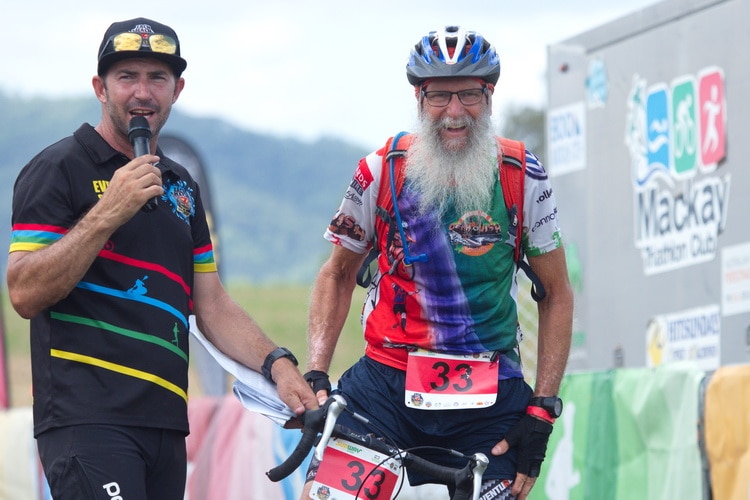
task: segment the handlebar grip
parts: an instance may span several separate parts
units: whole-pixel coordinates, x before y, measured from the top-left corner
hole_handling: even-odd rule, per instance
[[[392,457],[399,458],[404,466],[413,470],[418,471],[432,478],[438,483],[447,485],[455,483],[462,480],[464,476],[471,475],[471,471],[468,466],[464,468],[465,470],[458,471],[453,467],[440,465],[420,457],[409,451],[402,451],[371,435],[361,435],[353,432],[349,429],[340,425],[335,425],[336,430],[335,434],[353,442],[360,444],[377,452]],[[450,451],[454,454],[460,456],[460,452]]]
[[[424,459],[411,453],[402,456],[402,462],[406,468],[414,471],[418,471],[429,476],[437,482],[441,484],[454,484],[456,481],[456,469],[448,466],[439,465]]]
[[[304,423],[302,437],[293,451],[286,460],[266,473],[267,477],[272,481],[277,482],[285,478],[298,468],[306,458],[314,445],[319,432],[324,431],[323,439],[327,440],[333,428],[336,419],[346,405],[345,400],[339,396],[331,396],[324,405],[317,409],[306,411],[302,416]]]
[[[266,472],[267,477],[273,482],[277,482],[287,477],[295,470],[299,467],[308,455],[314,444],[317,434],[317,430],[312,426],[305,426],[302,437],[293,451],[287,459],[279,465]]]

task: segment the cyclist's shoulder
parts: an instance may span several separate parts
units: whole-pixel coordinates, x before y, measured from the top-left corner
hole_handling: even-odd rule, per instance
[[[526,179],[538,179],[540,180],[547,179],[547,173],[545,168],[541,160],[532,152],[527,149],[525,150],[526,168]]]

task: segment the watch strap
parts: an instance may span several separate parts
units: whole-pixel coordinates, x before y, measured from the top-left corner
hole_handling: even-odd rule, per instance
[[[291,360],[295,366],[298,366],[298,362],[296,358],[290,350],[284,347],[278,347],[270,353],[266,357],[261,369],[262,374],[266,379],[275,384],[275,382],[272,377],[271,372],[272,365],[279,359],[285,357]]]
[[[553,425],[556,419],[550,416],[550,414],[543,408],[538,406],[534,406],[530,405],[527,409],[526,413],[533,416],[537,417]]]
[[[530,398],[529,406],[541,408],[548,413],[550,417],[554,419],[560,416],[562,409],[562,400],[557,396],[550,396],[546,397],[540,396]]]

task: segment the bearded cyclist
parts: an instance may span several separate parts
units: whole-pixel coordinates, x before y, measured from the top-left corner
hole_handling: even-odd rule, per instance
[[[327,372],[349,309],[358,271],[373,244],[379,248],[378,269],[371,282],[362,315],[366,345],[364,356],[342,375],[336,387],[355,412],[366,415],[403,449],[439,444],[468,455],[479,451],[490,457],[481,499],[526,499],[538,476],[555,419],[563,407],[557,395],[569,354],[574,296],[569,282],[555,198],[544,167],[531,152],[518,148],[526,163],[522,236],[527,261],[547,292],[538,303],[539,321],[536,383],[533,389],[525,382],[521,368],[516,271],[513,248],[502,241],[512,222],[506,209],[498,173],[499,142],[491,120],[493,94],[500,75],[500,59],[493,46],[479,33],[452,26],[426,34],[412,50],[405,70],[417,101],[419,127],[411,136],[403,166],[405,181],[386,218],[382,214],[381,184],[390,183],[383,165],[386,146],[362,159],[325,236],[335,247],[316,278],[309,309],[307,379],[322,403],[331,388]],[[435,462],[461,467],[460,459],[429,450],[415,452]],[[365,434],[369,429],[343,412],[338,422]],[[308,498],[320,463],[312,461],[303,498]],[[356,225],[358,232],[337,227],[334,221],[345,219]],[[429,478],[408,472],[411,485],[431,482]],[[398,220],[398,232],[389,231],[384,219]],[[394,236],[405,243],[397,255],[392,250]],[[466,235],[481,235],[467,243]]]

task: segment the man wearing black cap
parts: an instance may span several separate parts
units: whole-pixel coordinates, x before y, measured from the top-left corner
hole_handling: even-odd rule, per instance
[[[106,32],[98,53],[98,73],[91,82],[102,107],[101,121],[95,128],[85,123],[74,134],[45,149],[23,168],[14,186],[11,243],[6,274],[11,302],[21,316],[30,319],[34,408],[34,431],[45,473],[54,499],[183,499],[186,474],[187,395],[189,315],[194,314],[202,332],[223,352],[276,382],[280,398],[298,413],[317,406],[316,398],[296,367],[296,358],[287,350],[278,347],[228,295],[218,277],[209,231],[197,184],[183,167],[168,159],[157,147],[158,135],[185,84],[181,75],[186,67],[176,33],[168,26],[142,18],[112,24]],[[135,156],[128,134],[132,118],[143,117],[152,133],[148,153]]]

